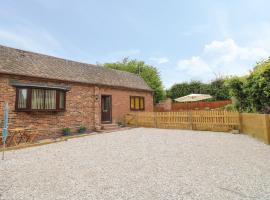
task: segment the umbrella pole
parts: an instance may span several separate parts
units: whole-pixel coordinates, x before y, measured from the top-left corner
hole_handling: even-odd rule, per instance
[[[4,140],[3,147],[2,156],[2,160],[4,160],[5,149],[6,143]]]
[[[8,105],[8,103],[6,103],[4,109],[4,126],[2,134],[3,148],[2,156],[2,160],[4,160],[6,144],[6,142],[8,131],[8,108],[9,110]]]

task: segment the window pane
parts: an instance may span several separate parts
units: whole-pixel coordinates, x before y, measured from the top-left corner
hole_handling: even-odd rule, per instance
[[[27,89],[18,89],[18,106],[17,104],[18,109],[25,109],[27,106]]]
[[[131,103],[130,108],[133,109],[135,108],[134,103],[135,105],[134,98],[135,97],[131,97]]]
[[[44,90],[40,89],[32,89],[32,109],[44,109]]]
[[[110,97],[104,97],[103,100],[103,109],[102,107],[103,112],[108,112],[110,108]]]
[[[139,103],[140,105],[139,101],[139,97],[136,97],[135,100],[135,108],[136,110],[140,108]]]
[[[45,90],[45,109],[56,109],[56,90]]]
[[[140,98],[140,109],[144,109],[144,98]]]
[[[64,109],[65,107],[65,92],[60,91],[59,94],[59,107],[60,109]]]

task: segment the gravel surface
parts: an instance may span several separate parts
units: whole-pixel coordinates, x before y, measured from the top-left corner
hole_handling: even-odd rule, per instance
[[[147,200],[170,199],[211,199],[216,200],[223,199],[270,199],[270,147],[256,140],[244,135],[235,135],[223,133],[186,131],[180,130],[170,130],[139,128],[74,139],[63,142],[37,147],[7,152],[5,161],[0,160],[0,199],[26,200],[31,199],[45,200],[56,199],[88,199],[106,199],[110,200],[119,199]]]

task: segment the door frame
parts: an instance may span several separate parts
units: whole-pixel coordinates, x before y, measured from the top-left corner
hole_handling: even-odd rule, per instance
[[[101,123],[104,124],[108,124],[112,123],[112,95],[102,94],[101,96]],[[110,99],[110,105],[109,103],[110,110],[109,108],[110,112],[110,120],[108,121],[103,121],[102,119],[102,115],[103,111],[102,113],[102,107],[103,103],[102,102],[103,101],[102,98],[104,97],[109,97]]]

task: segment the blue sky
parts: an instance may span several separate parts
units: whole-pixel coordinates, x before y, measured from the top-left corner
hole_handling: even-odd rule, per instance
[[[218,76],[246,74],[254,65],[258,61],[270,56],[270,1],[266,0],[196,0],[170,0],[164,1],[146,0],[116,0],[112,1],[98,0],[79,0],[75,1],[61,0],[30,0],[26,1],[16,0],[0,1],[0,44],[47,54],[69,59],[95,64],[120,60],[126,57],[143,60],[149,64],[158,67],[164,84],[167,88],[175,83],[197,79],[207,82]]]

